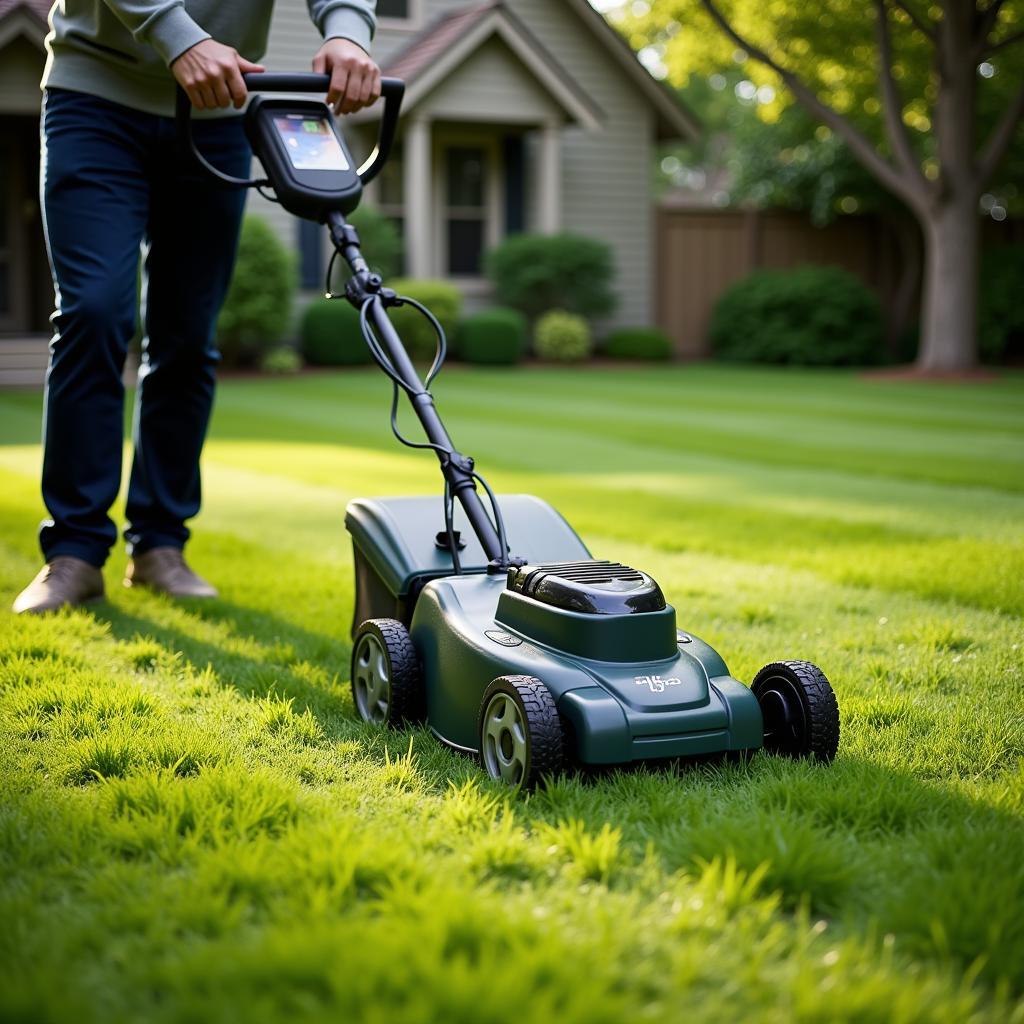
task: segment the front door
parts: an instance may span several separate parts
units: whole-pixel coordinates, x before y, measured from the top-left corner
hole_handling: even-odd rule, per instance
[[[28,330],[29,298],[26,277],[30,261],[25,246],[23,222],[24,187],[22,180],[23,155],[21,151],[21,139],[17,133],[1,133],[0,138],[0,333]]]

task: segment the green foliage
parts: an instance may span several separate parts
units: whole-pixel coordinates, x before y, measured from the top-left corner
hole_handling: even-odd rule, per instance
[[[882,354],[882,325],[879,301],[867,287],[850,273],[834,267],[805,267],[792,270],[757,271],[734,285],[719,299],[712,314],[709,330],[713,351],[717,359],[738,362],[765,363],[817,366],[866,365],[879,362]]]
[[[375,208],[367,204],[362,204],[348,217],[349,221],[358,231],[363,253],[372,270],[380,274],[388,281],[401,273],[403,265],[403,243],[402,238],[394,222]]]
[[[630,359],[654,361],[671,359],[672,347],[671,339],[661,329],[650,327],[623,327],[612,331],[606,339],[604,352],[608,357],[618,359]]]
[[[423,304],[437,318],[449,339],[454,332],[461,314],[462,302],[461,294],[455,286],[445,281],[433,280],[399,279],[389,283],[399,295],[407,296]],[[436,344],[436,334],[430,322],[414,307],[407,305],[388,309],[388,314],[408,350],[418,360],[430,360],[433,356]]]
[[[280,346],[266,353],[262,358],[260,367],[263,372],[272,374],[281,375],[293,374],[302,369],[303,363],[301,355],[291,346]]]
[[[217,338],[224,366],[231,367],[253,365],[259,361],[260,354],[276,346],[281,340],[290,325],[296,284],[295,271],[292,256],[266,221],[251,213],[244,218],[231,286],[217,322]]]
[[[472,315],[464,319],[459,326],[458,337],[458,355],[468,363],[509,365],[519,362],[526,350],[528,342],[528,322],[523,314],[515,310],[496,307]]]
[[[359,313],[346,300],[320,298],[310,302],[303,313],[300,330],[302,354],[308,364],[316,366],[339,366],[364,364],[370,362],[371,356],[361,333]]]
[[[610,247],[602,241],[568,233],[553,235],[520,234],[509,237],[487,255],[487,274],[494,285],[498,301],[534,318],[549,310],[562,309],[587,317],[605,316],[614,309],[616,301],[613,289],[614,265]]]
[[[1020,358],[1024,353],[1024,244],[1018,243],[1013,245],[997,246],[982,253],[979,298],[979,339],[981,356],[987,362],[1001,362],[1008,357]]]
[[[534,341],[534,350],[538,357],[545,360],[570,363],[583,361],[590,355],[592,348],[592,340],[589,326],[584,318],[575,314],[556,309],[543,314],[536,323]]]
[[[353,580],[339,512],[353,493],[435,493],[437,460],[401,449],[386,433],[387,382],[368,372],[225,381],[207,445],[203,516],[189,546],[192,563],[221,586],[223,598],[200,608],[116,585],[126,555],[112,553],[105,603],[48,617],[5,616],[0,636],[0,921],[0,1020],[85,1024],[113,1021],[320,1021],[608,1024],[814,1021],[1003,1024],[1024,1018],[1024,721],[1020,715],[1024,480],[1024,375],[1011,370],[986,383],[879,382],[855,373],[706,365],[463,369],[438,383],[445,413],[502,487],[544,495],[601,552],[653,570],[683,625],[721,649],[738,680],[781,655],[820,661],[835,683],[844,719],[840,755],[830,769],[757,755],[749,765],[662,766],[558,778],[549,790],[515,799],[423,729],[383,732],[358,721],[347,681]],[[0,598],[6,602],[37,570],[39,394],[9,391],[0,401]],[[544,414],[495,418],[495,404],[521,409],[525,400]]]

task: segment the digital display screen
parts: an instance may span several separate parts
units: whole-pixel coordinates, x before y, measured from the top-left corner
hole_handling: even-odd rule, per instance
[[[285,115],[274,117],[275,127],[283,142],[293,168],[301,170],[319,170],[342,171],[350,169],[345,155],[329,123],[324,118],[312,118],[299,115]]]

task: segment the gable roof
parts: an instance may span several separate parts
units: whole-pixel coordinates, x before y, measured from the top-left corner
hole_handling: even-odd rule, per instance
[[[517,35],[523,45],[513,48],[540,78],[549,77],[569,93],[574,100],[589,106],[593,115],[600,117],[601,111],[504,0],[491,0],[452,11],[435,21],[419,34],[388,63],[384,73],[407,81],[412,102],[416,101],[475,47],[465,45],[468,39],[480,45],[475,35],[489,18],[500,18],[513,32],[507,34],[506,43]],[[700,121],[680,101],[671,89],[654,78],[641,63],[628,43],[587,0],[563,0],[583,21],[595,37],[648,100],[655,113],[658,139],[692,139],[701,133]],[[416,84],[429,77],[429,85],[424,88]],[[553,82],[545,82],[551,92]],[[576,117],[584,123],[589,119]]]
[[[53,0],[0,0],[0,47],[7,46],[14,38],[25,37],[42,49],[45,36],[49,29],[48,18]]]
[[[650,101],[657,115],[658,138],[664,140],[680,138],[691,139],[701,134],[702,126],[696,115],[684,106],[674,91],[666,84],[654,78],[643,65],[630,45],[606,19],[588,0],[564,0],[576,13]]]
[[[590,129],[598,127],[603,119],[603,112],[522,21],[502,0],[489,1],[444,14],[419,34],[383,68],[385,75],[404,79],[407,87],[407,107],[411,108],[489,39],[497,35],[528,69],[570,120]]]

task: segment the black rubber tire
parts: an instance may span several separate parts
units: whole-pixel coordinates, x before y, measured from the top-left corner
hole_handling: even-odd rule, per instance
[[[373,634],[383,649],[388,664],[388,708],[384,724],[394,728],[420,723],[426,718],[426,700],[419,660],[407,629],[402,622],[389,618],[368,619],[359,625],[353,640],[351,674],[353,697],[357,712],[364,721],[369,721],[361,712],[356,692],[356,656],[362,637],[367,633]]]
[[[838,704],[830,682],[820,668],[808,661],[794,660],[768,664],[757,673],[751,688],[760,705],[764,719],[764,747],[767,752],[795,758],[808,758],[827,764],[836,757],[840,735],[840,718]]]
[[[509,675],[496,678],[489,684],[482,698],[478,718],[478,736],[481,765],[491,778],[500,778],[489,771],[485,754],[485,715],[492,698],[499,693],[507,694],[518,706],[525,727],[526,751],[525,766],[516,789],[531,791],[543,782],[544,778],[561,773],[566,767],[566,735],[552,695],[540,678],[524,675]]]

